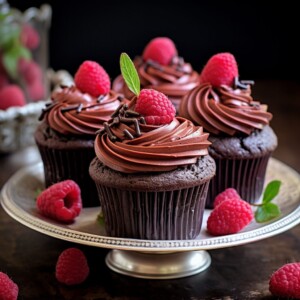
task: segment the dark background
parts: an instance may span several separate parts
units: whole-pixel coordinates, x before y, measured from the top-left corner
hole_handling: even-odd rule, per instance
[[[55,69],[67,69],[73,74],[82,61],[88,59],[98,61],[108,72],[113,79],[119,72],[119,66],[118,62],[120,53],[125,51],[132,57],[141,53],[147,42],[155,36],[168,36],[174,40],[180,54],[199,71],[210,56],[218,52],[229,51],[235,55],[239,65],[241,79],[299,79],[300,60],[299,33],[299,20],[298,11],[295,6],[287,1],[280,1],[270,4],[253,1],[196,1],[183,0],[179,2],[175,1],[136,1],[64,1],[47,1],[53,8],[52,25],[50,35],[50,66]],[[31,6],[39,6],[46,2],[41,0],[31,0],[25,1],[15,0],[8,2],[13,6],[23,10]]]

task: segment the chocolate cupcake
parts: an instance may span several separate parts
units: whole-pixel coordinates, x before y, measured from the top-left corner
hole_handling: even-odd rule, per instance
[[[52,102],[44,109],[41,117],[42,121],[35,133],[35,139],[41,155],[44,166],[45,182],[46,188],[54,183],[67,179],[72,179],[80,186],[83,204],[84,207],[96,206],[100,205],[95,185],[88,173],[89,165],[94,157],[94,143],[96,131],[103,128],[103,123],[110,119],[110,116],[120,104],[123,97],[111,90],[107,84],[102,82],[98,87],[94,85],[97,81],[103,81],[103,76],[107,76],[105,80],[109,79],[106,73],[100,74],[93,78],[93,86],[89,86],[89,75],[83,74],[82,78],[75,80],[76,86],[64,87],[52,93]],[[80,68],[84,68],[89,67],[91,72],[100,68],[105,72],[101,66],[94,62],[84,62]],[[81,76],[85,71],[80,70],[76,73]],[[81,90],[77,87],[81,85]],[[87,92],[90,88],[91,92]]]
[[[197,72],[193,70],[192,66],[188,63],[186,63],[182,57],[179,57],[173,41],[168,38],[155,38],[146,46],[142,56],[139,56],[134,59],[134,63],[139,75],[142,88],[153,89],[159,91],[168,96],[175,107],[177,112],[182,97],[199,83],[199,76]],[[130,99],[135,95],[129,90],[121,74],[114,80],[112,88],[116,91],[125,95],[126,98]]]
[[[209,140],[213,143],[209,149],[209,153],[215,160],[217,169],[216,176],[212,179],[208,193],[206,208],[212,208],[216,195],[230,187],[235,188],[243,199],[251,203],[255,202],[260,198],[263,188],[267,166],[270,156],[277,146],[277,137],[269,125],[273,115],[267,111],[267,106],[253,99],[251,95],[251,85],[254,83],[249,81],[239,82],[238,77],[237,65],[233,56],[228,53],[221,53],[212,57],[202,71],[200,78],[201,84],[184,96],[179,109],[179,115],[190,120],[195,124],[203,126],[210,134]]]
[[[108,236],[144,239],[194,239],[200,232],[206,196],[210,180],[215,175],[215,164],[213,160],[208,154],[208,134],[204,133],[202,127],[194,126],[191,121],[175,116],[175,108],[165,95],[155,90],[147,89],[139,90],[139,79],[132,62],[126,54],[121,55],[121,70],[125,64],[127,75],[132,73],[129,81],[123,71],[124,77],[131,90],[137,94],[129,104],[121,105],[96,138],[95,143],[96,158],[92,162],[90,166],[90,175],[96,183],[103,210],[106,229]]]
[[[205,201],[209,183],[215,172],[215,165],[213,159],[207,155],[207,148],[209,144],[207,140],[208,135],[203,133],[201,127],[196,127],[189,121],[182,118],[175,118],[168,124],[157,126],[140,124],[142,118],[138,117],[140,135],[130,140],[124,132],[129,131],[131,135],[136,136],[134,125],[123,123],[110,126],[109,132],[97,136],[95,143],[96,158],[92,162],[90,166],[90,174],[97,186],[103,209],[107,234],[111,236],[144,239],[193,239],[200,233]],[[110,133],[112,138],[116,137],[115,142],[109,138]]]

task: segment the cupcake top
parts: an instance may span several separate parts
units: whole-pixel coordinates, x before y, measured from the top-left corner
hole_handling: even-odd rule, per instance
[[[215,135],[224,135],[234,136],[240,134],[249,135],[257,129],[261,129],[271,121],[273,115],[267,111],[267,105],[262,104],[258,101],[253,100],[251,93],[251,86],[255,83],[251,81],[239,81],[237,64],[233,55],[229,53],[219,53],[210,59],[204,68],[200,76],[200,84],[184,96],[180,104],[179,115],[192,121],[196,124],[201,125],[209,132]]]
[[[139,88],[135,89],[128,85],[136,95],[129,104],[121,105],[112,116],[111,120],[104,124],[104,129],[100,131],[95,140],[95,151],[99,160],[112,169],[126,173],[153,172],[170,171],[182,166],[196,163],[197,159],[208,154],[208,147],[210,143],[208,140],[208,134],[203,132],[203,128],[198,126],[194,126],[192,122],[180,117],[175,118],[175,108],[168,98],[164,94],[152,89],[144,89],[139,93]],[[120,59],[130,60],[125,53]]]
[[[155,38],[146,46],[142,56],[134,58],[134,63],[139,75],[142,88],[148,88],[157,90],[165,94],[171,98],[180,98],[193,88],[198,84],[198,73],[194,71],[191,65],[183,60],[183,58],[178,56],[176,48],[172,40],[168,38]],[[113,83],[113,89],[118,92],[123,93],[128,98],[134,96],[125,83],[122,75],[119,75]]]
[[[40,119],[44,119],[50,128],[64,135],[73,135],[77,136],[88,135],[94,136],[97,130],[103,128],[103,123],[109,120],[111,115],[119,106],[124,97],[110,89],[110,80],[106,72],[98,63],[90,61],[85,61],[79,68],[75,76],[75,86],[64,87],[53,92],[51,98],[53,103],[49,103],[44,110]]]

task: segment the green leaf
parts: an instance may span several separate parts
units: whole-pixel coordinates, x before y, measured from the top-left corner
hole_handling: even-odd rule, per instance
[[[267,203],[262,206],[257,208],[255,215],[256,222],[261,223],[269,221],[279,216],[281,212],[279,208],[276,204],[272,203]]]
[[[40,195],[43,190],[41,188],[38,188],[34,191],[35,197],[34,196],[35,200],[36,201],[38,196]]]
[[[269,183],[265,189],[263,196],[263,203],[268,203],[272,201],[278,194],[280,189],[281,183],[281,181],[277,180],[276,180],[269,182]]]
[[[122,53],[120,57],[120,66],[122,75],[129,89],[137,96],[139,95],[140,91],[140,80],[138,74],[134,65],[132,61],[129,56],[125,53]]]
[[[104,226],[105,224],[104,216],[103,213],[102,209],[101,209],[97,217],[97,220],[100,225]]]
[[[20,45],[16,45],[16,46],[12,48],[4,53],[2,58],[3,60],[3,64],[10,77],[14,79],[17,79],[18,71],[17,69],[18,65],[18,60],[22,57],[26,59],[30,59],[31,55],[30,51],[26,48]]]
[[[19,40],[20,32],[20,26],[17,24],[4,23],[0,23],[0,45],[3,50],[9,49],[14,45],[15,41],[17,41]]]

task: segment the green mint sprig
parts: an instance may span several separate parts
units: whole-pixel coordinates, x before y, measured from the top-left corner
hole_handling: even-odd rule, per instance
[[[259,206],[258,207],[255,213],[255,218],[256,222],[261,223],[269,221],[277,217],[281,214],[280,208],[275,204],[270,202],[278,195],[280,189],[281,183],[281,181],[277,180],[273,180],[275,181],[272,181],[267,185],[263,194],[262,204],[255,204],[255,206]]]
[[[134,64],[130,58],[126,53],[122,53],[120,57],[120,65],[121,71],[123,78],[129,89],[131,91],[137,96],[139,95],[140,91],[140,80],[136,69],[134,65]]]

